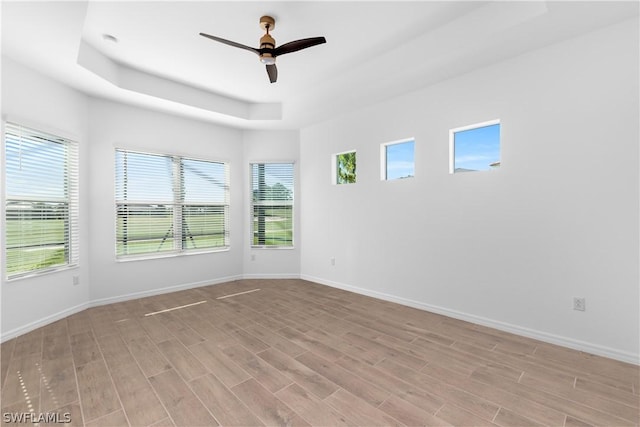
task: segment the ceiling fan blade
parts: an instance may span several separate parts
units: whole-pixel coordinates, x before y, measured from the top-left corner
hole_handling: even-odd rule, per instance
[[[257,54],[260,54],[259,50],[236,42],[231,41],[204,33],[198,33],[202,36],[221,43],[229,45],[235,47],[251,51]]]
[[[275,83],[277,80],[277,69],[275,64],[271,64],[273,65],[266,65],[266,70],[269,77],[271,83]]]
[[[278,47],[273,50],[273,57],[297,51],[317,45],[321,44],[326,43],[326,39],[323,37],[314,37],[310,38],[302,39],[286,43]]]

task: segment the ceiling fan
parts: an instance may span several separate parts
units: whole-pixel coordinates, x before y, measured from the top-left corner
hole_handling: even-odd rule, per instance
[[[260,27],[267,32],[260,38],[260,48],[254,48],[218,37],[203,33],[199,34],[209,39],[235,47],[251,51],[259,55],[260,61],[266,65],[266,70],[271,83],[275,83],[277,79],[276,57],[304,49],[327,42],[324,37],[315,37],[302,39],[286,43],[280,46],[276,47],[275,40],[270,36],[269,32],[275,28],[275,19],[269,16],[262,16],[260,19]]]

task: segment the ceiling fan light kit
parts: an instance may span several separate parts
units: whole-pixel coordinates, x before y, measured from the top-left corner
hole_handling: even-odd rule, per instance
[[[260,39],[260,48],[253,48],[242,44],[204,33],[200,33],[200,35],[215,41],[235,47],[251,51],[259,55],[260,61],[266,65],[266,70],[271,83],[275,83],[277,79],[276,57],[282,55],[311,47],[320,44],[326,43],[325,37],[315,37],[298,40],[286,43],[276,48],[275,39],[270,35],[270,31],[275,28],[275,19],[270,16],[262,16],[260,19],[260,27],[266,32]]]

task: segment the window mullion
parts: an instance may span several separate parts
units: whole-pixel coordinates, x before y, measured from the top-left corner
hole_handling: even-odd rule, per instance
[[[180,156],[143,153],[116,149],[116,206],[118,218],[117,222],[116,253],[118,257],[139,256],[145,255],[210,250],[228,247],[226,236],[228,232],[228,184],[227,167],[224,163],[184,158]],[[122,205],[128,205],[127,222],[123,221]],[[123,249],[123,238],[126,233],[129,248]],[[125,188],[124,176],[125,169],[128,175]]]

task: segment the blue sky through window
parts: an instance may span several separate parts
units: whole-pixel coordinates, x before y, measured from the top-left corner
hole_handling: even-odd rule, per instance
[[[399,143],[389,144],[385,146],[386,152],[386,179],[391,180],[410,177],[414,176],[415,163],[414,160],[414,149],[415,143],[413,139],[408,141]]]
[[[37,197],[56,198],[65,198],[66,181],[65,168],[66,164],[67,148],[64,143],[42,139],[28,138],[23,139],[7,133],[5,142],[6,168],[7,179],[6,184],[6,197],[20,199]]]
[[[165,156],[116,150],[116,165],[117,199],[140,203],[173,203],[172,170],[172,159]]]
[[[491,165],[500,162],[500,123],[484,126],[456,132],[454,134],[454,167],[456,172],[467,171],[476,171],[493,169]]]
[[[277,184],[280,184],[284,186],[293,193],[293,183],[292,179],[293,175],[293,163],[287,163],[281,164],[279,163],[264,163],[265,177],[265,184],[271,187]],[[258,184],[257,178],[258,174],[258,163],[252,165],[252,176],[255,177],[253,181],[253,190],[258,190]]]
[[[221,163],[189,159],[182,159],[183,171],[183,184],[185,193],[184,198],[185,202],[192,203],[225,203],[226,193],[226,174],[225,165]]]
[[[172,157],[168,156],[116,150],[116,168],[117,196],[118,200],[126,200],[136,203],[174,203],[174,183],[176,179]],[[226,171],[224,163],[181,158],[182,168],[182,189],[184,193],[184,201],[191,204],[206,203],[225,203],[226,193]]]

